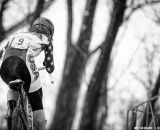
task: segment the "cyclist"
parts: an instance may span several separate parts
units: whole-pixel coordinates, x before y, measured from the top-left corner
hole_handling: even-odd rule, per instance
[[[15,80],[16,79],[21,79],[25,82],[24,86],[24,90],[25,90],[27,94],[32,107],[33,112],[34,126],[36,130],[45,130],[46,121],[42,102],[42,88],[39,77],[39,73],[37,67],[36,68],[34,57],[38,56],[44,49],[45,57],[43,64],[45,66],[48,73],[52,73],[54,70],[53,50],[52,37],[54,33],[54,26],[52,22],[48,19],[43,17],[39,17],[41,18],[36,19],[33,24],[30,31],[28,32],[21,32],[16,34],[9,40],[5,50],[3,59],[0,72],[2,80],[7,84],[11,81]],[[8,114],[8,120],[10,123],[11,115],[13,110],[16,105],[16,101],[18,97],[17,91],[9,89],[7,94]]]

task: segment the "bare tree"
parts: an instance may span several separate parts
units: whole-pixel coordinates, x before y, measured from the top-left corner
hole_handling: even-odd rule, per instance
[[[86,6],[84,14],[83,21],[81,28],[80,34],[76,45],[71,45],[67,51],[64,71],[61,84],[59,93],[56,106],[56,109],[53,121],[50,129],[61,130],[65,129],[66,130],[71,130],[73,120],[75,112],[76,105],[78,93],[81,83],[82,74],[84,70],[86,64],[88,52],[88,49],[92,32],[92,26],[94,15],[94,14],[96,7],[97,0],[87,0]],[[70,9],[71,7],[71,1],[67,1],[69,6]]]
[[[77,43],[73,45],[72,38],[72,27],[73,19],[72,0],[67,0],[68,10],[68,19],[67,42],[67,47],[65,63],[63,73],[62,80],[57,101],[55,114],[53,118],[52,124],[50,129],[57,130],[71,130],[73,120],[75,112],[77,99],[79,90],[81,83],[82,75],[85,69],[88,58],[95,52],[100,49],[101,53],[96,66],[90,82],[89,84],[83,112],[82,119],[80,126],[80,130],[101,130],[106,117],[107,117],[107,104],[104,99],[107,97],[107,85],[110,60],[110,57],[119,28],[124,20],[127,21],[135,11],[142,8],[146,5],[155,4],[159,2],[159,0],[145,0],[141,1],[131,0],[113,0],[114,6],[112,11],[111,20],[109,26],[106,30],[107,34],[102,44],[92,52],[89,52],[89,48],[92,34],[93,22],[97,4],[97,0],[87,0],[83,20],[79,37]],[[43,11],[50,7],[55,0],[37,0],[36,6],[33,12],[29,12],[22,20],[16,23],[7,29],[6,30],[3,24],[3,18],[5,11],[9,8],[8,3],[13,1],[11,0],[4,0],[1,2],[0,15],[0,41],[4,40],[7,36],[25,25],[31,25],[34,20],[41,15]],[[159,83],[159,76],[157,82],[155,86],[155,90],[153,91],[153,95],[157,94],[158,87]],[[105,108],[104,113],[102,113],[100,119],[97,115],[101,110],[101,105]],[[100,95],[104,92],[103,96]],[[96,119],[98,123],[96,125]],[[125,11],[125,17],[124,14],[124,10]]]
[[[94,115],[95,115],[95,120],[94,122],[95,130],[103,130],[106,123],[106,121],[108,113],[108,106],[107,101],[108,97],[107,93],[108,95],[107,86],[108,72],[105,74],[105,77],[103,81],[102,85],[98,99],[97,111],[96,111]]]
[[[102,49],[98,62],[96,66],[89,85],[85,102],[84,107],[82,118],[80,126],[80,130],[94,130],[96,129],[94,125],[95,121],[95,119],[97,112],[98,104],[98,100],[100,95],[100,91],[103,85],[103,80],[107,80],[105,78],[110,60],[111,51],[114,44],[115,39],[120,26],[123,21],[123,18],[124,12],[126,8],[126,0],[116,0],[112,3],[114,3],[113,11],[111,15],[111,19],[108,30],[107,34],[103,43],[102,42],[103,46]]]

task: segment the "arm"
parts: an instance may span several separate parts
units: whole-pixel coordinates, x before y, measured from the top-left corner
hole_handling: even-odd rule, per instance
[[[53,51],[53,44],[51,40],[49,44],[49,45],[46,46],[44,50],[45,56],[45,58],[43,64],[46,68],[46,70],[48,73],[52,73],[54,70],[55,69],[54,64]]]
[[[6,44],[4,48],[1,49],[3,50],[0,50],[0,59],[1,59],[3,54],[7,47],[9,43],[9,40],[7,44]]]

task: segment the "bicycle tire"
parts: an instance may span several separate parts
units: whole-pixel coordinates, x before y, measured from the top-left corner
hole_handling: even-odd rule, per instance
[[[20,96],[19,94],[19,99],[17,101],[16,107],[14,108],[11,118],[11,120],[8,120],[8,126],[9,130],[33,130],[33,116],[32,109],[27,96],[23,88],[23,86],[24,82],[22,80],[18,79],[14,81],[13,81],[10,83],[9,84],[11,89],[13,89],[19,92]]]
[[[15,108],[13,113],[12,116],[12,125],[10,126],[12,126],[11,130],[29,130],[29,128],[27,122],[27,117],[25,111],[21,108]]]

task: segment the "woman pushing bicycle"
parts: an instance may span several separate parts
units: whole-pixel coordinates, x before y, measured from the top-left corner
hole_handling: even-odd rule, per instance
[[[54,70],[53,49],[52,37],[54,33],[54,26],[52,22],[48,19],[43,17],[39,17],[41,18],[36,19],[31,28],[31,32],[21,32],[16,34],[9,40],[5,50],[3,59],[0,72],[1,77],[3,81],[7,84],[11,81],[18,79],[20,79],[24,81],[25,82],[24,87],[24,89],[27,94],[29,100],[32,107],[33,113],[33,123],[36,130],[45,130],[46,121],[44,112],[43,108],[42,97],[43,96],[42,91],[42,87],[40,82],[38,69],[37,69],[34,58],[39,55],[43,50],[45,54],[45,58],[43,64],[45,66],[48,73],[52,73]],[[13,110],[14,109],[16,105],[16,101],[18,98],[18,94],[19,93],[14,90],[10,89],[9,88],[7,96],[8,112],[8,122],[11,122],[11,117]]]

